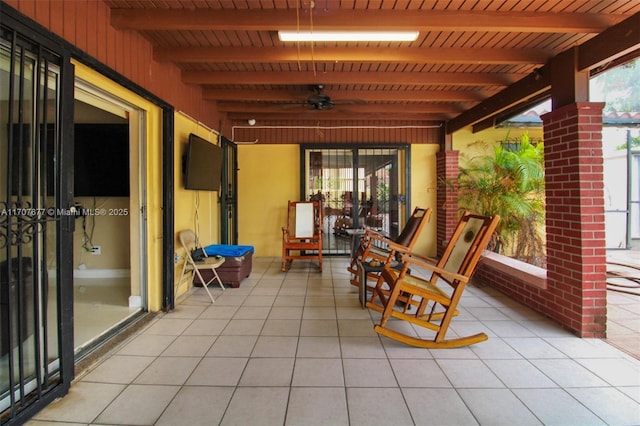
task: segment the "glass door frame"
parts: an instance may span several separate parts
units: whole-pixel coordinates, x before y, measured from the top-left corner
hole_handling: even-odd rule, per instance
[[[309,180],[312,160],[307,152],[322,150],[332,150],[348,152],[351,159],[351,185],[349,189],[352,195],[349,201],[349,228],[359,228],[372,225],[362,221],[359,213],[362,207],[366,207],[360,199],[359,179],[359,169],[365,166],[360,161],[363,151],[388,150],[397,150],[395,157],[397,171],[391,179],[397,178],[398,193],[396,199],[392,202],[397,203],[398,207],[394,224],[388,226],[391,238],[401,230],[411,213],[411,200],[410,195],[411,191],[410,176],[411,152],[409,144],[364,144],[360,145],[348,144],[300,144],[300,199],[305,200],[318,195],[313,193],[315,189],[310,189]],[[337,255],[351,254],[351,243],[347,240],[343,248],[332,252],[332,244],[323,244],[323,254],[328,255],[339,254]],[[324,233],[331,232],[332,225],[324,223],[327,219],[328,211],[337,206],[330,205],[333,200],[326,200],[326,194],[321,194],[324,204],[323,219]]]
[[[237,181],[238,163],[238,147],[234,142],[224,136],[220,136],[221,145],[223,149],[223,163],[221,188],[219,197],[220,199],[220,229],[221,244],[238,245],[238,185]]]
[[[49,163],[49,156],[53,155],[55,159],[54,175],[50,177],[54,181],[53,205],[32,207],[37,208],[46,207],[48,223],[55,227],[55,248],[56,252],[54,269],[56,293],[54,299],[56,304],[55,329],[57,344],[57,357],[52,361],[40,355],[39,341],[48,341],[50,332],[46,327],[47,318],[39,314],[44,295],[34,307],[34,341],[37,347],[34,378],[24,376],[20,365],[17,383],[13,378],[13,370],[9,367],[9,405],[0,415],[3,424],[20,424],[52,401],[66,394],[74,377],[73,325],[72,252],[67,248],[72,246],[75,218],[70,214],[65,215],[61,212],[73,212],[73,103],[74,71],[69,52],[47,34],[36,30],[22,21],[22,17],[0,2],[0,15],[2,19],[1,37],[10,47],[10,64],[16,60],[16,52],[20,49],[22,59],[28,53],[34,56],[36,75],[54,65],[57,70],[58,80],[55,103],[54,142],[54,153],[41,152],[35,164],[39,162]],[[38,128],[43,124],[46,130],[47,118],[36,112],[31,127],[36,130],[32,140],[39,144],[46,144],[46,132],[39,132]],[[10,105],[24,93],[9,88]],[[33,281],[44,280],[45,287],[52,278],[34,272]],[[9,110],[6,119],[21,125],[24,120],[18,116],[13,116]],[[34,103],[44,102],[48,105],[47,99],[35,89]],[[14,362],[24,363],[22,351]],[[35,87],[42,83],[47,91],[47,82],[33,82]],[[16,78],[19,85],[22,78],[11,74],[10,79]],[[25,314],[17,306],[18,317]]]

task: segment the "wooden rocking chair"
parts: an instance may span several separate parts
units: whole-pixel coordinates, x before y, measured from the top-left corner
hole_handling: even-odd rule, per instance
[[[446,334],[452,318],[458,314],[457,306],[483,252],[490,240],[499,220],[499,216],[489,217],[475,215],[466,213],[460,220],[449,242],[441,259],[436,263],[431,259],[412,254],[403,247],[392,243],[391,248],[401,254],[402,267],[398,270],[390,266],[390,261],[385,264],[367,307],[382,312],[380,323],[374,326],[374,330],[380,334],[413,346],[427,348],[451,348],[465,346],[489,339],[484,332],[465,337],[446,339]],[[432,340],[406,335],[388,327],[389,318],[397,318],[436,332]],[[416,277],[417,268],[432,272],[430,278]],[[414,312],[409,313],[409,308],[417,307]],[[409,266],[414,269],[413,273],[408,272]],[[440,288],[446,283],[450,288]],[[382,305],[375,303],[378,297]]]
[[[296,202],[288,201],[287,225],[282,228],[282,271],[287,272],[290,268],[292,261],[298,259],[317,259],[319,264],[319,270],[322,271],[322,205],[321,201],[302,201]]]
[[[399,236],[391,240],[378,231],[369,228],[365,229],[365,233],[362,237],[349,266],[347,269],[352,275],[350,283],[355,286],[363,285],[360,281],[362,277],[360,269],[363,264],[367,270],[364,276],[365,281],[369,279],[375,281],[382,269],[383,265],[389,256],[390,252],[389,243],[394,243],[404,247],[406,251],[411,251],[417,240],[423,228],[429,220],[433,209],[416,207],[408,220]]]

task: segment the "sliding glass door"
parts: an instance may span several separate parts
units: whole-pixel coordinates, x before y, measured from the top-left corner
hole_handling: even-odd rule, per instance
[[[302,174],[304,178],[301,190],[304,199],[319,198],[323,201],[323,254],[349,254],[351,249],[351,239],[348,230],[366,227],[372,227],[385,233],[392,238],[398,235],[407,218],[410,202],[407,198],[409,178],[408,162],[409,150],[408,146],[377,147],[364,147],[354,148],[342,147],[328,148],[324,147],[302,146],[302,163],[304,167]]]
[[[10,19],[3,15],[0,42],[0,100],[3,106],[0,111],[0,419],[2,423],[20,422],[22,418],[67,391],[73,376],[72,314],[70,276],[71,272],[70,251],[60,249],[70,247],[74,219],[69,196],[69,169],[65,168],[71,153],[73,139],[66,134],[64,119],[73,92],[70,83],[72,76],[68,60],[24,37],[10,25]]]

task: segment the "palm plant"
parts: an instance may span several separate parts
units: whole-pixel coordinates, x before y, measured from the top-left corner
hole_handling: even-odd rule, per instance
[[[464,167],[460,167],[457,183],[458,191],[458,205],[460,209],[486,215],[500,215],[501,219],[497,229],[493,249],[503,254],[508,247],[513,257],[540,266],[544,266],[544,240],[542,232],[545,218],[544,187],[543,143],[539,143],[535,145],[530,142],[528,135],[524,134],[517,143],[501,143],[493,148],[493,155],[484,155],[472,158]]]

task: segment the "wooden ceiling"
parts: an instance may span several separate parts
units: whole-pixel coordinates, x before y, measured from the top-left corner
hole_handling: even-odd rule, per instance
[[[202,86],[204,98],[216,103],[231,121],[245,121],[250,118],[265,121],[335,120],[430,121],[458,120],[458,125],[471,124],[494,113],[548,97],[548,91],[535,89],[522,92],[526,99],[509,99],[498,107],[487,104],[531,78],[537,80],[539,71],[556,55],[573,47],[583,45],[606,30],[640,14],[640,0],[440,0],[105,0],[111,11],[111,22],[115,28],[140,32],[153,44],[155,60],[174,63],[181,69],[183,82]],[[277,38],[277,30],[419,30],[416,42],[284,43]],[[306,103],[315,85],[321,85],[334,104],[332,109],[316,110]],[[630,43],[615,54],[637,57],[640,46]],[[485,105],[494,110],[475,114]]]

